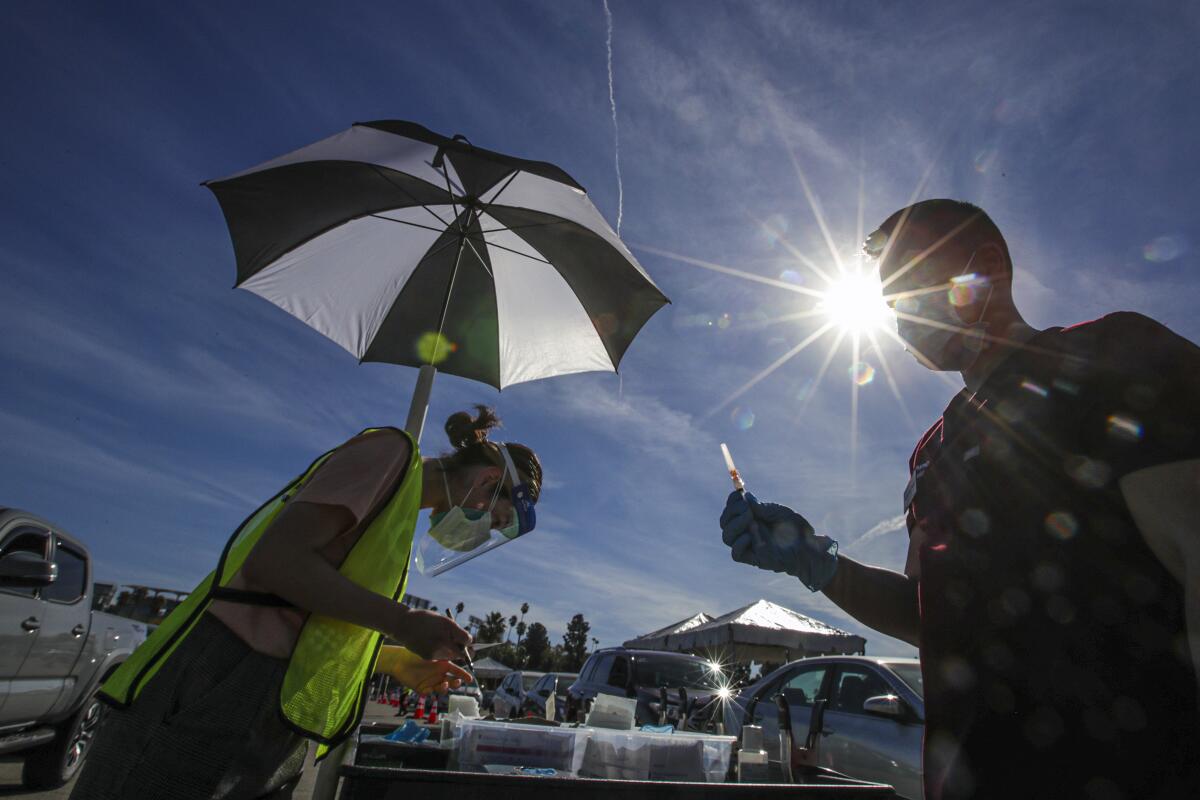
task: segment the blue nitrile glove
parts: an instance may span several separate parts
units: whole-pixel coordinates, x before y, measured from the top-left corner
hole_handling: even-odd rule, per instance
[[[773,503],[759,503],[752,493],[735,491],[729,497],[720,519],[723,541],[731,548],[733,560],[768,570],[787,573],[796,577],[812,591],[820,591],[830,582],[837,568],[837,542],[826,536],[816,535],[811,525],[800,515],[786,506]]]

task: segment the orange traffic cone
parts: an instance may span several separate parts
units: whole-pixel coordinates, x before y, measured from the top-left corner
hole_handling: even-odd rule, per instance
[[[427,721],[429,724],[433,724],[437,723],[438,717],[438,708],[439,704],[436,696],[431,700],[430,709]]]
[[[414,718],[418,720],[424,719],[425,715],[425,696],[421,695],[419,698]]]

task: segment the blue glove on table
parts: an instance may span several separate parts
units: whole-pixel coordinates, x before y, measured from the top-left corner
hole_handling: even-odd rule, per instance
[[[811,525],[800,515],[786,506],[773,503],[759,503],[752,493],[735,491],[729,497],[720,519],[723,542],[731,548],[733,560],[763,569],[794,575],[812,591],[820,591],[830,582],[837,568],[837,542],[826,536],[816,535]]]

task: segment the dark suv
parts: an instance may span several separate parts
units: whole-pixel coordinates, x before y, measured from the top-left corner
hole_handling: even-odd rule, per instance
[[[687,728],[701,729],[706,722],[720,687],[721,673],[707,660],[686,654],[621,648],[608,648],[593,653],[581,669],[579,678],[568,690],[567,720],[582,719],[581,714],[600,693],[637,699],[636,725],[656,724],[664,719],[673,725],[680,717],[680,688],[685,691],[690,712]],[[661,702],[663,689],[667,690],[667,704],[664,716]]]

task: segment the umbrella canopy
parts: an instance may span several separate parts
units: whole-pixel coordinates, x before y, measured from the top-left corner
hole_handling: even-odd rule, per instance
[[[816,655],[865,653],[866,640],[795,611],[762,599],[756,602],[699,624],[676,623],[681,627],[677,630],[664,629],[624,642],[624,647],[683,652],[705,652],[720,653],[724,660],[738,662],[781,663],[792,659]]]
[[[237,261],[237,285],[258,294],[343,346],[361,360],[427,366],[501,388],[526,381],[585,371],[614,371],[637,332],[667,300],[573,179],[556,165],[520,159],[473,146],[461,137],[447,138],[409,121],[361,122],[341,133],[232,176],[206,183],[218,200],[228,224]]]

